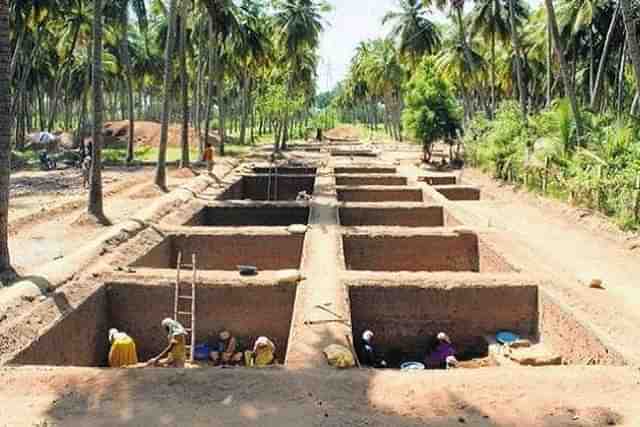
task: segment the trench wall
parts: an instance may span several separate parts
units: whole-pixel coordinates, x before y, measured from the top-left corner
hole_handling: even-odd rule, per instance
[[[317,168],[301,167],[280,167],[276,168],[264,167],[254,167],[253,169],[254,173],[259,174],[268,174],[273,173],[277,170],[278,175],[315,175],[317,171]]]
[[[455,176],[451,175],[452,176],[427,176],[419,177],[418,180],[426,183],[431,186],[446,185],[457,185],[457,180]]]
[[[250,346],[259,335],[269,336],[277,346],[277,360],[283,364],[286,353],[296,291],[295,285],[261,286],[242,287],[238,286],[200,286],[196,289],[196,342],[201,343],[215,338],[221,329],[229,329],[245,346]],[[139,355],[143,361],[156,355],[167,345],[166,333],[160,323],[164,317],[173,317],[174,286],[169,284],[153,285],[141,285],[133,283],[112,283],[108,285],[109,315],[112,326],[126,331],[135,339]]]
[[[230,186],[219,198],[219,200],[271,200],[292,201],[296,199],[299,192],[305,191],[309,194],[313,193],[315,181],[315,176],[311,175],[279,175],[275,176],[263,175],[246,175]],[[271,186],[269,183],[271,178]]]
[[[182,251],[183,262],[189,263],[194,253],[196,254],[198,268],[202,270],[236,270],[238,265],[254,265],[260,270],[273,270],[296,269],[300,266],[304,234],[262,235],[241,234],[219,235],[175,235],[169,236],[162,242],[133,263],[132,267],[157,268],[163,269],[170,268],[176,268],[178,253]]]
[[[423,202],[423,195],[422,191],[418,189],[400,188],[370,189],[364,188],[338,188],[337,191],[338,200],[342,202]]]
[[[435,189],[444,196],[448,199],[454,201],[477,201],[481,199],[481,193],[480,189],[472,187],[452,186],[451,187],[445,186],[436,186]]]
[[[604,364],[621,365],[625,364],[624,359],[619,353],[605,345],[593,332],[590,328],[578,320],[569,309],[562,308],[558,301],[546,292],[541,289],[540,294],[540,311],[539,328],[541,341],[563,357],[563,363],[574,364]]]
[[[335,176],[336,186],[398,186],[407,185],[407,178],[403,176],[390,175],[372,176],[344,175],[340,176]]]
[[[349,293],[354,337],[359,340],[364,330],[371,329],[375,334],[376,341],[385,351],[398,350],[405,354],[413,355],[420,360],[424,357],[428,338],[442,331],[446,332],[451,338],[458,351],[462,353],[475,347],[484,335],[494,334],[499,330],[505,329],[514,331],[524,336],[535,335],[537,328],[538,295],[536,286],[525,285],[464,287],[459,286],[450,288],[436,287],[392,286],[382,287],[357,285],[349,287]]]
[[[372,166],[368,167],[364,166],[346,166],[342,167],[335,167],[333,172],[337,175],[344,174],[395,174],[398,170],[394,167],[380,167]]]
[[[287,207],[283,208],[275,207],[206,207],[201,210],[184,225],[189,226],[287,226],[293,224],[307,224],[309,216],[309,207]]]
[[[101,366],[107,363],[109,346],[108,341],[108,330],[110,325],[107,313],[107,299],[105,287],[101,287],[78,306],[53,324],[26,348],[18,354],[10,363],[23,364],[65,366]]]
[[[442,206],[408,207],[379,208],[373,207],[358,207],[344,206],[339,209],[341,225],[346,226],[393,226],[416,227],[433,227],[444,226],[444,210]]]

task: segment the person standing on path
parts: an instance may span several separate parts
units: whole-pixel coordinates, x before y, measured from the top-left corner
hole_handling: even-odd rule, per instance
[[[212,175],[214,164],[214,160],[213,156],[214,156],[212,144],[207,142],[205,150],[203,154],[203,160],[206,162],[207,168],[209,175]]]

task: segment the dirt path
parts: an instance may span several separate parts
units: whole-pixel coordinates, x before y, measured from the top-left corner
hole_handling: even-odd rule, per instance
[[[31,191],[31,198],[41,205],[52,204],[46,211],[46,215],[39,215],[32,221],[20,225],[18,231],[14,232],[9,242],[13,265],[19,273],[26,274],[33,268],[67,255],[86,242],[105,232],[109,228],[77,221],[86,209],[86,194],[71,173],[65,173],[63,179],[58,179],[58,184],[45,184]],[[153,169],[147,168],[117,175],[105,189],[104,207],[107,218],[115,225],[127,219],[165,193],[158,190],[152,185]],[[179,187],[195,175],[172,169],[169,173],[169,190]],[[51,192],[60,192],[59,185],[68,185],[72,194],[81,194],[74,196],[66,196],[59,202]],[[235,162],[226,160],[218,163],[213,173],[225,174]],[[16,183],[24,181],[25,177],[17,176]],[[61,184],[68,180],[73,180],[68,184]],[[108,176],[119,172],[113,170]],[[60,206],[69,208],[59,210]]]

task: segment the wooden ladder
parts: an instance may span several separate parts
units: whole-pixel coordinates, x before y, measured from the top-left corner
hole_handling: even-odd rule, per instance
[[[192,254],[192,264],[183,264],[182,255],[179,251],[177,261],[177,274],[175,291],[174,312],[174,319],[186,328],[187,334],[185,338],[185,348],[187,352],[187,360],[192,363],[194,356],[195,336],[195,292],[197,280],[197,274],[196,255]],[[181,268],[192,268],[192,281],[189,283],[184,283],[184,285],[190,285],[190,289],[183,285],[181,278]]]

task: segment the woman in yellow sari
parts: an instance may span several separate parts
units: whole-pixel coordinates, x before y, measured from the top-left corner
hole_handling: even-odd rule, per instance
[[[185,366],[186,358],[186,351],[185,344],[186,330],[180,323],[170,318],[167,318],[162,321],[162,325],[168,333],[168,338],[169,344],[159,355],[149,360],[148,365],[156,365],[164,367],[171,367],[182,368]]]
[[[134,340],[125,333],[121,332],[114,328],[109,330],[109,341],[111,345],[108,359],[110,367],[117,368],[128,366],[136,365],[138,362],[136,347]]]
[[[253,349],[254,363],[253,365],[257,367],[262,367],[270,365],[274,362],[276,349],[275,345],[271,340],[264,336],[260,336],[256,341]]]

